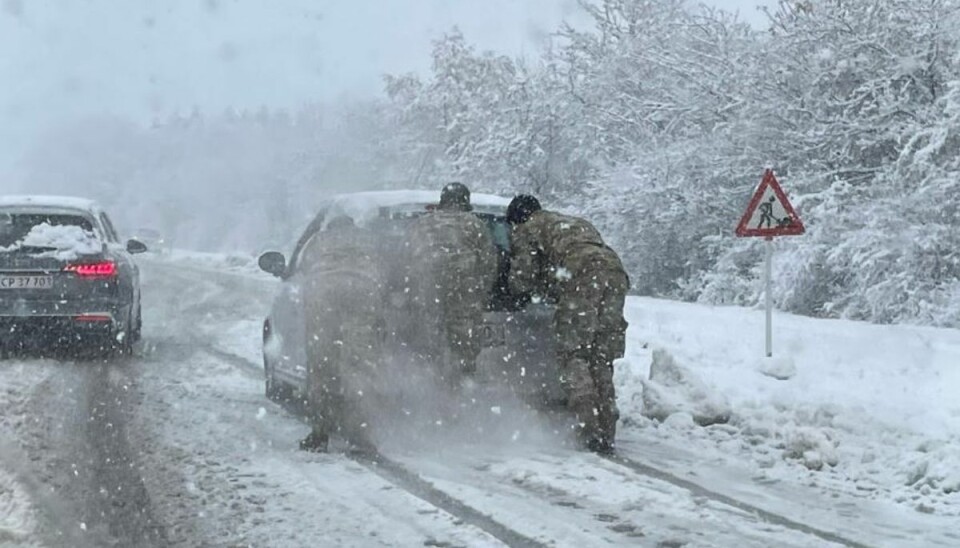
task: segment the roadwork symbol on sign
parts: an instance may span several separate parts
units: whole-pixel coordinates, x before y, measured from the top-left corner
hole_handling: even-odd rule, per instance
[[[736,236],[747,237],[756,236],[767,237],[804,234],[805,230],[804,225],[790,203],[771,170],[767,170],[736,229]]]

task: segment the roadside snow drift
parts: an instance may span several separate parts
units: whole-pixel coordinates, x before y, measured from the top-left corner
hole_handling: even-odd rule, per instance
[[[730,406],[716,391],[708,388],[689,370],[679,365],[673,357],[666,350],[658,349],[653,352],[649,379],[641,379],[643,387],[643,415],[649,418],[663,421],[678,413],[689,414],[695,424],[702,426],[729,422],[730,414]]]
[[[872,499],[893,501],[922,513],[960,515],[960,384],[960,334],[956,330],[905,326],[886,326],[776,314],[774,320],[774,359],[763,358],[763,312],[735,307],[712,307],[641,298],[628,299],[628,355],[617,367],[618,396],[626,433],[633,432],[694,446],[707,459],[747,459],[771,478],[811,481]],[[728,414],[730,423],[701,428],[692,425],[717,423]]]

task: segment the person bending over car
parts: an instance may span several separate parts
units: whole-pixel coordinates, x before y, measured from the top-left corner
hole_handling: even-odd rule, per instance
[[[610,453],[614,448],[616,424],[619,417],[613,381],[613,360],[624,356],[626,323],[623,311],[629,279],[618,255],[604,243],[598,231],[587,220],[543,210],[536,197],[519,194],[508,206],[507,219],[512,226],[509,283],[513,293],[548,299],[556,304],[554,323],[561,381],[568,399],[568,406],[576,417],[576,431],[579,444],[593,451]]]
[[[450,183],[443,188],[437,209],[417,219],[410,228],[409,242],[411,282],[414,295],[413,302],[419,324],[424,333],[421,339],[421,349],[431,361],[440,363],[445,381],[455,385],[464,373],[474,373],[481,346],[479,337],[483,313],[488,303],[497,273],[497,258],[488,226],[472,212],[469,189],[461,183]]]
[[[376,238],[372,232],[356,226],[350,217],[340,216],[330,220],[324,230],[316,234],[306,245],[301,256],[302,269],[307,275],[303,291],[307,345],[308,375],[307,401],[310,408],[312,431],[300,444],[303,450],[326,451],[331,434],[338,433],[356,448],[370,448],[366,410],[373,403],[365,400],[376,396],[372,386],[381,357],[378,328],[381,322],[382,285]]]

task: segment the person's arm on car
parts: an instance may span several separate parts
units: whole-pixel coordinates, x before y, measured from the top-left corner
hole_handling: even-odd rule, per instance
[[[538,292],[540,275],[539,268],[541,250],[529,226],[520,225],[514,228],[511,238],[511,262],[508,280],[511,293],[516,296],[520,297]]]

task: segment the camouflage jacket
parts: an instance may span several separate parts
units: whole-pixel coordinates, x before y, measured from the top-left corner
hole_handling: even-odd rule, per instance
[[[568,281],[598,274],[627,276],[617,253],[605,244],[597,229],[586,220],[558,213],[540,210],[532,214],[528,221],[514,227],[511,236],[511,264],[508,284],[514,294],[534,294],[555,299],[560,298]]]
[[[447,273],[455,273],[460,279],[442,281],[454,284],[467,284],[487,290],[491,289],[496,276],[498,260],[488,226],[484,221],[472,213],[459,211],[437,210],[417,219],[410,228],[408,243],[411,259],[414,263],[414,270],[429,269],[434,275],[443,276]]]
[[[308,241],[301,253],[299,261],[301,271],[309,277],[318,277],[342,275],[361,277],[381,286],[381,267],[379,263],[378,240],[372,232],[364,228],[353,226],[338,226],[318,232]]]

